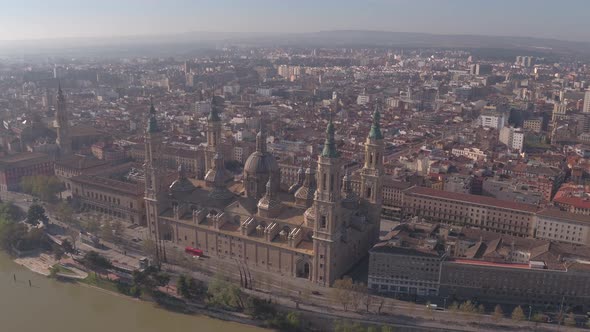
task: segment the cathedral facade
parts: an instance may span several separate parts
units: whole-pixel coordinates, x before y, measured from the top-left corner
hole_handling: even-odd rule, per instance
[[[378,239],[380,222],[383,139],[379,124],[380,110],[375,110],[372,127],[365,144],[365,163],[361,173],[361,195],[354,192],[349,174],[342,174],[342,161],[335,142],[335,127],[330,119],[327,126],[324,147],[318,158],[317,169],[301,168],[297,173],[297,181],[286,192],[280,191],[280,170],[275,158],[267,151],[265,134],[262,127],[257,136],[257,149],[245,162],[243,182],[235,182],[225,169],[219,145],[221,119],[216,112],[208,117],[207,173],[204,181],[188,178],[183,168],[179,167],[177,180],[168,187],[162,187],[161,168],[157,165],[162,136],[152,105],[146,133],[145,198],[147,222],[150,233],[158,243],[169,241],[177,245],[201,249],[205,255],[240,262],[249,266],[270,271],[279,275],[304,278],[320,285],[329,286],[349,270],[365,256]]]

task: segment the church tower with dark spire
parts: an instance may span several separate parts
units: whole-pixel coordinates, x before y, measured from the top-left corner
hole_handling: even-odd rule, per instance
[[[384,141],[380,126],[380,105],[376,103],[372,119],[372,124],[368,135],[365,142],[365,160],[364,165],[361,171],[361,199],[367,211],[370,227],[372,231],[371,234],[373,243],[378,240],[381,210],[382,206],[382,187],[383,165]]]
[[[58,145],[60,154],[62,156],[66,156],[72,154],[72,143],[69,131],[69,122],[65,97],[61,88],[61,85],[58,86],[57,108],[55,116],[56,127],[57,131],[57,135],[56,144]]]
[[[207,145],[206,149],[205,158],[206,170],[210,170],[214,168],[214,158],[216,154],[220,152],[221,138],[221,132],[222,126],[221,119],[218,112],[218,105],[212,104],[210,113],[207,118]]]
[[[315,254],[312,272],[312,280],[321,285],[330,285],[334,279],[340,276],[338,272],[342,267],[336,266],[338,260],[337,251],[344,226],[341,211],[341,160],[336,146],[334,125],[330,117],[326,131],[326,137],[322,152],[319,156],[316,176],[317,180],[317,186],[312,209],[315,213],[315,223],[313,227],[313,245]]]

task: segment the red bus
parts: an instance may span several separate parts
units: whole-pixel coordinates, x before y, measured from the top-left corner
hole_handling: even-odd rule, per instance
[[[194,256],[195,256],[199,257],[203,255],[203,251],[202,250],[186,246],[188,247],[185,248],[185,252]]]

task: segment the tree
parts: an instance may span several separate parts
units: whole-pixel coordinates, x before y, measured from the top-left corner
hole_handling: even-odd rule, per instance
[[[17,245],[27,234],[27,228],[23,223],[6,222],[4,221],[0,223],[0,244],[5,250],[9,250]]]
[[[69,238],[70,238],[71,244],[73,250],[72,253],[74,252],[76,248],[76,244],[78,239],[80,235],[79,231],[78,231],[74,229],[68,229],[66,232]]]
[[[58,272],[59,274],[60,269],[58,265],[59,264],[54,264],[49,270],[50,272],[49,277],[53,278],[57,277]]]
[[[250,315],[253,319],[264,320],[268,320],[273,319],[277,315],[276,308],[269,300],[266,300],[255,297],[248,297],[245,310],[246,314]]]
[[[57,261],[61,260],[61,259],[65,253],[64,249],[60,246],[56,244],[55,243],[52,247],[52,252],[53,250],[54,257]]]
[[[452,312],[457,312],[460,308],[460,306],[458,302],[454,301],[449,307],[449,310]]]
[[[430,301],[428,301],[426,305],[426,307],[428,314],[431,318],[433,321],[434,319],[434,307],[432,306]]]
[[[190,296],[191,299],[196,299],[202,297],[206,292],[206,287],[203,281],[199,280],[195,280],[197,279],[191,277],[188,281],[188,289]]]
[[[350,305],[354,298],[353,284],[352,279],[348,278],[340,279],[335,281],[333,285],[332,295],[333,295],[335,301],[342,304],[344,311],[347,311],[348,306]]]
[[[208,303],[213,305],[227,308],[232,309],[244,309],[244,304],[242,298],[242,293],[240,289],[235,285],[229,283],[223,279],[220,275],[216,275],[212,281],[209,284],[207,291],[208,299]]]
[[[156,256],[157,252],[156,242],[151,238],[148,238],[143,241],[142,245],[142,249],[145,254],[150,257],[153,258]]]
[[[477,313],[481,314],[485,314],[485,306],[482,304],[480,304],[477,308]]]
[[[500,305],[496,305],[494,309],[493,316],[496,319],[500,319],[504,317],[504,314],[502,309]]]
[[[71,226],[76,226],[77,224],[77,220],[73,217],[74,213],[74,211],[70,204],[64,201],[61,201],[58,205],[56,209],[56,218],[65,224]]]
[[[122,220],[116,219],[110,224],[112,225],[112,229],[114,234],[114,238],[115,242],[120,242],[123,236],[125,227],[121,221]]]
[[[177,291],[179,295],[188,300],[192,300],[197,299],[203,295],[206,290],[205,286],[203,282],[199,280],[199,281],[194,278],[183,275],[181,275],[178,280],[177,285]]]
[[[178,295],[182,296],[183,298],[188,299],[190,298],[190,294],[188,289],[188,285],[187,278],[185,275],[181,275],[178,279],[177,284],[177,291]]]
[[[361,301],[364,306],[367,313],[369,312],[373,301],[373,297],[367,287],[363,293],[361,293]]]
[[[286,316],[286,321],[288,329],[291,330],[295,331],[299,329],[301,325],[301,321],[300,316],[297,312],[289,312]]]
[[[66,239],[62,241],[62,245],[61,246],[65,253],[70,253],[70,254],[75,252],[75,250],[73,246],[69,240],[67,239]]]
[[[4,202],[0,203],[0,220],[10,221],[11,222],[15,222],[22,219],[24,215],[22,210],[12,202]]]
[[[153,294],[156,292],[158,287],[163,287],[169,284],[170,279],[170,275],[159,270],[161,269],[154,266],[150,266],[142,271],[137,271],[137,270],[133,272],[133,279],[134,285],[141,288],[142,287],[149,292]]]
[[[26,222],[34,226],[40,223],[40,222],[47,223],[49,220],[45,213],[45,209],[40,205],[36,204],[34,204],[29,207]]]
[[[517,306],[513,311],[511,317],[513,320],[518,321],[522,321],[525,319],[525,315],[523,310],[521,306]]]
[[[97,234],[101,229],[101,224],[99,220],[95,218],[92,218],[86,222],[86,231],[93,234]]]
[[[86,266],[92,270],[101,269],[108,269],[112,267],[112,264],[109,259],[94,251],[90,251],[85,254],[85,255],[83,259],[83,262],[85,266]]]
[[[31,250],[40,249],[47,250],[51,249],[50,242],[46,234],[42,229],[36,228],[27,231],[25,226],[25,232],[23,236],[18,240],[14,246],[19,250]]]
[[[63,185],[57,177],[53,176],[48,176],[39,175],[35,176],[30,176],[24,177],[21,181],[21,187],[23,192],[34,195],[44,201],[55,201],[57,198],[57,194],[63,189]]]
[[[357,322],[352,322],[345,320],[335,320],[333,324],[333,331],[336,332],[364,332],[365,330],[361,324]]]
[[[477,312],[477,309],[474,304],[470,301],[465,301],[460,305],[459,310],[466,313],[473,313]]]

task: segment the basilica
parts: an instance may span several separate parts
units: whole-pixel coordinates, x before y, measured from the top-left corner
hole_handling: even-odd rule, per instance
[[[156,111],[152,104],[149,114],[145,136],[145,205],[148,229],[158,243],[169,241],[177,245],[202,250],[205,255],[241,263],[281,275],[307,279],[319,285],[329,286],[361,260],[378,240],[380,224],[384,142],[379,123],[381,114],[377,108],[373,115],[373,124],[366,138],[364,166],[360,172],[361,182],[360,194],[354,191],[350,174],[343,174],[343,164],[334,137],[336,130],[331,118],[327,125],[325,143],[315,165],[302,165],[297,174],[297,181],[285,192],[280,189],[280,169],[275,157],[267,151],[265,130],[261,127],[256,138],[256,149],[245,162],[242,181],[237,182],[224,166],[224,157],[219,146],[222,126],[218,108],[213,108],[207,119],[207,144],[205,154],[206,173],[203,180],[189,178],[181,165],[176,180],[168,187],[162,180],[163,167],[158,166],[159,151],[162,147],[163,134],[157,122]]]

